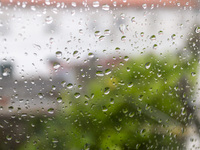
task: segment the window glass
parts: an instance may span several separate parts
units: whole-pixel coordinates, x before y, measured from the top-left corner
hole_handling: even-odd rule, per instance
[[[151,0],[147,1],[143,0],[67,0],[57,0],[53,1],[47,0],[2,0],[0,4],[0,118],[0,149],[14,149],[18,150],[27,149],[63,149],[76,150],[83,149],[98,150],[151,149],[196,149],[200,148],[199,89],[199,52],[200,43],[199,2],[195,0]]]

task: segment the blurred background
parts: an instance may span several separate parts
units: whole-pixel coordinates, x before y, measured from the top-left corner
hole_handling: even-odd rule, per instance
[[[0,149],[67,149],[72,150],[87,149],[108,149],[112,150],[135,149],[200,149],[199,90],[199,52],[200,43],[199,0],[193,0],[104,0],[58,0],[54,1],[46,0],[1,0],[0,5],[0,109],[0,136],[1,142]]]

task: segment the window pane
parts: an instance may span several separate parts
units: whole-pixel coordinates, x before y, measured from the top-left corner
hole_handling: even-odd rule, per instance
[[[198,149],[200,145],[199,94],[199,42],[200,38],[199,11],[199,2],[195,0],[185,1],[169,0],[117,0],[113,1],[109,0],[91,1],[84,0],[52,1],[48,0],[32,1],[2,0],[0,4],[0,111],[1,118],[0,125],[0,149],[68,149],[72,150],[85,149],[108,149],[112,150],[135,149]]]

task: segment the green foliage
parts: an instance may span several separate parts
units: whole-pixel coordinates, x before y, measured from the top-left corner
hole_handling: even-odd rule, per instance
[[[46,117],[46,124],[43,128],[43,133],[33,135],[29,143],[25,143],[26,149],[68,149],[72,150],[87,149],[108,149],[112,150],[133,149],[181,149],[183,145],[184,134],[183,129],[186,128],[187,123],[191,121],[189,113],[184,111],[187,105],[185,99],[190,99],[196,78],[195,74],[197,69],[197,61],[193,59],[189,61],[180,60],[175,56],[167,56],[162,58],[148,55],[132,59],[126,62],[120,63],[120,65],[112,69],[111,73],[104,76],[93,79],[84,86],[82,90],[72,90],[64,89],[61,96],[63,101],[58,112],[50,119]],[[186,86],[190,89],[189,93],[182,85],[182,78],[188,82]],[[76,96],[79,92],[80,97]]]

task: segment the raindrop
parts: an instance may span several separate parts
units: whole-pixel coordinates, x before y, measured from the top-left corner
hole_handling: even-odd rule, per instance
[[[95,57],[94,56],[94,54],[92,53],[88,53],[88,56],[91,58]]]
[[[62,97],[58,97],[57,100],[58,103],[61,103],[62,101]]]
[[[123,128],[120,126],[115,126],[115,128],[118,132],[119,131]]]
[[[157,75],[159,77],[163,76],[162,75],[161,72],[158,72]]]
[[[129,59],[128,55],[127,57],[126,55],[124,58],[125,61],[128,61]]]
[[[143,100],[143,95],[141,95],[137,98],[141,101]]]
[[[110,88],[108,87],[107,86],[104,90],[104,94],[106,95],[110,93]]]
[[[142,38],[144,36],[144,32],[142,32],[140,34]]]
[[[114,99],[112,98],[110,98],[110,104],[114,104]]]
[[[80,93],[76,92],[74,95],[75,98],[79,98],[81,96]]]
[[[149,62],[148,61],[145,65],[145,68],[148,69],[151,67],[151,63]]]
[[[76,7],[77,3],[76,5],[76,2],[72,2],[71,5],[74,7]]]
[[[142,6],[144,10],[145,9],[147,8],[147,4],[143,4]]]
[[[12,140],[12,136],[11,135],[7,135],[6,138],[8,141]]]
[[[105,37],[105,35],[104,37],[103,35],[99,37],[99,41],[103,41]]]
[[[122,36],[121,39],[123,41],[127,40],[126,39],[126,36]]]
[[[56,69],[60,68],[60,63],[56,62],[53,63],[53,68]]]
[[[117,51],[121,49],[118,47],[115,48],[116,52]]]
[[[67,86],[68,90],[69,89],[73,88],[73,84],[71,83],[70,82]]]
[[[152,46],[154,47],[152,48],[156,50],[158,46],[159,45],[155,44]]]
[[[45,19],[46,24],[51,24],[53,22],[53,18],[51,16],[47,16]]]
[[[99,5],[99,1],[94,1],[93,3],[93,7],[99,7],[100,3]]]
[[[132,17],[131,20],[131,22],[135,22],[135,17]]]
[[[195,30],[196,33],[200,33],[200,27],[196,27]]]
[[[94,35],[95,33],[95,36],[99,37],[100,35],[100,31],[95,31]]]
[[[111,30],[107,29],[104,31],[104,35],[110,35],[110,31]]]
[[[106,106],[102,106],[102,111],[104,112],[108,111],[107,107]]]
[[[98,76],[104,76],[104,75],[103,71],[97,71],[96,74]]]
[[[42,93],[38,93],[38,96],[41,100],[43,98],[43,94]]]
[[[149,38],[153,41],[154,40],[156,40],[156,36],[154,35],[153,35]]]
[[[56,57],[59,58],[61,58],[62,54],[62,52],[61,51],[57,51],[56,53]]]
[[[133,85],[133,83],[131,81],[129,84],[128,82],[128,86],[130,89]]]
[[[49,108],[48,111],[49,114],[53,114],[54,112],[54,108]]]
[[[193,76],[196,76],[196,73],[195,72],[191,72],[192,77]]]
[[[109,75],[111,72],[111,70],[110,69],[106,69],[105,71],[105,75]]]
[[[110,6],[106,4],[102,6],[102,9],[106,11],[108,11],[110,8]]]
[[[9,106],[8,108],[9,112],[12,112],[14,108],[13,106]]]
[[[124,24],[120,24],[119,29],[122,34],[124,34],[125,33],[126,25]]]
[[[161,35],[163,34],[163,31],[159,31],[158,34]]]
[[[78,53],[77,49],[76,51],[73,52],[73,56],[76,57]]]
[[[176,34],[174,34],[170,37],[174,40],[175,40],[176,36]]]

